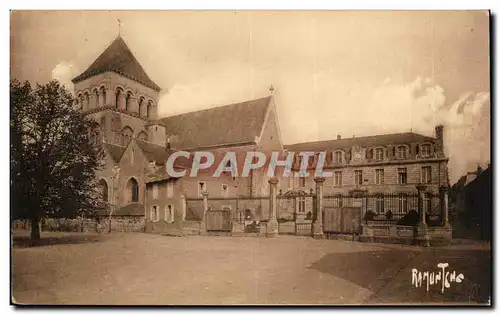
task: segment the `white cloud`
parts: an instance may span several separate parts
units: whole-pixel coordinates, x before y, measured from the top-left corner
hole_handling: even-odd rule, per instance
[[[476,94],[470,93],[465,94],[446,111],[447,116],[444,124],[445,128],[445,149],[450,159],[449,163],[450,173],[450,180],[452,184],[462,175],[469,171],[475,170],[478,165],[485,165],[491,162],[490,139],[491,126],[490,121],[490,97],[489,93],[483,92]]]
[[[435,136],[435,126],[442,123],[445,127],[445,150],[450,159],[450,179],[452,183],[462,174],[475,168],[478,163],[486,163],[490,160],[489,137],[489,93],[465,93],[453,104],[446,103],[446,92],[430,78],[417,77],[413,80],[404,82],[385,77],[379,84],[372,84],[373,80],[355,77],[344,78],[333,71],[318,72],[313,76],[301,75],[300,69],[291,69],[271,76],[272,70],[253,68],[244,63],[212,64],[194,81],[175,85],[159,99],[160,116],[172,115],[256,98],[268,95],[269,84],[273,83],[277,89],[276,100],[283,139],[288,143],[334,139],[338,133],[344,138],[348,137],[412,131],[430,136]],[[311,98],[303,97],[311,94]]]
[[[68,90],[74,93],[74,86],[71,81],[79,72],[77,68],[70,62],[62,61],[53,68],[52,73],[52,79],[58,80],[61,84],[65,86]]]

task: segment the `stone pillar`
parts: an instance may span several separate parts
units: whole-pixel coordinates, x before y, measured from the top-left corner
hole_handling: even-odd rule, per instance
[[[429,237],[427,233],[426,215],[424,202],[425,198],[425,191],[427,186],[420,184],[416,186],[418,193],[418,203],[419,221],[417,229],[417,241],[419,245],[423,245],[427,247],[430,246],[429,241]]]
[[[186,199],[186,195],[182,194],[180,196],[181,204],[180,202],[181,208],[181,215],[182,221],[185,221],[186,217],[187,204]]]
[[[277,210],[277,188],[278,180],[276,177],[272,177],[268,182],[269,182],[270,190],[270,202],[269,219],[267,225],[267,227],[266,236],[271,237],[278,235],[278,231]]]
[[[324,237],[323,230],[323,221],[322,217],[323,207],[323,184],[326,178],[322,177],[315,177],[314,180],[316,184],[316,197],[315,214],[313,226],[313,238],[317,239],[321,239]]]
[[[202,191],[203,203],[202,201],[203,207],[203,212],[201,224],[200,229],[200,234],[205,234],[206,232],[206,214],[208,210],[208,192],[206,191]]]
[[[425,198],[425,191],[427,187],[428,186],[418,184],[416,187],[418,192],[418,202],[419,222],[419,226],[422,226],[427,227],[426,220],[425,206],[424,202]]]
[[[449,206],[448,202],[449,194],[449,188],[446,186],[441,186],[440,189],[440,197],[441,213],[444,227],[448,227],[450,226],[449,221]]]

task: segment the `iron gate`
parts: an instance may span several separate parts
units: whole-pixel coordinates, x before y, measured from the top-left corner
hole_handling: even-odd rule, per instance
[[[208,210],[206,213],[206,231],[215,231],[230,232],[232,228],[231,215],[231,211],[227,209],[223,209],[219,210]]]

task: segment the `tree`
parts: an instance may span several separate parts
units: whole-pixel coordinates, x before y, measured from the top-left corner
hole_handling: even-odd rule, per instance
[[[102,149],[97,144],[99,129],[97,122],[75,109],[72,95],[57,81],[52,81],[45,85],[38,85],[34,90],[28,81],[22,84],[16,80],[11,80],[10,85],[11,118],[10,116],[11,156],[11,219],[22,218],[31,220],[31,237],[33,241],[40,238],[39,222],[43,217],[64,217],[68,218],[96,212],[102,205],[102,199],[97,192],[99,188],[95,173],[101,166]]]

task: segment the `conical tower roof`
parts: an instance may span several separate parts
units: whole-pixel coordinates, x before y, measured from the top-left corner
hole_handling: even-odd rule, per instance
[[[110,71],[114,72],[129,78],[153,89],[159,91],[160,87],[150,79],[142,67],[126,44],[122,37],[118,36],[94,62],[82,73],[73,79],[72,82],[75,83],[96,75],[102,73]]]

